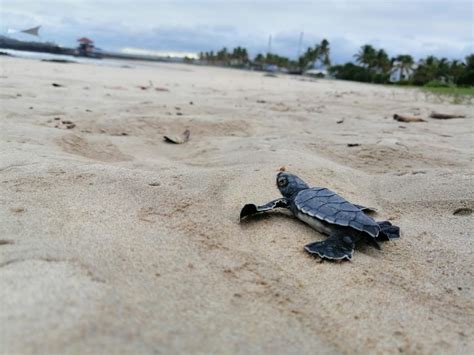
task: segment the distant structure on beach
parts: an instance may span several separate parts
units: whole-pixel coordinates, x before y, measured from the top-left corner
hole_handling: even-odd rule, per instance
[[[94,42],[90,39],[86,37],[82,37],[77,40],[79,44],[77,48],[77,55],[80,56],[95,58],[102,58],[101,50],[97,48],[94,46]]]
[[[0,48],[5,49],[10,49],[24,51],[39,52],[56,54],[71,55],[75,52],[73,49],[61,47],[54,43],[50,42],[28,41],[23,41],[8,37],[0,35]]]
[[[304,75],[319,78],[325,78],[329,77],[329,74],[327,70],[322,68],[316,69],[317,68],[314,68],[307,70],[302,74]]]
[[[41,25],[23,30],[8,29],[8,34],[19,34],[21,37],[24,33],[30,37],[36,37],[35,41],[15,39],[9,36],[0,35],[0,49],[10,49],[20,51],[24,51],[46,53],[91,58],[96,59],[109,58],[113,59],[134,60],[164,62],[172,62],[176,63],[189,62],[199,58],[197,54],[190,52],[168,51],[159,51],[131,48],[124,48],[121,52],[107,51],[96,47],[92,39],[85,37],[77,39],[78,45],[74,48],[63,47],[51,42],[44,42],[40,40],[39,32]]]

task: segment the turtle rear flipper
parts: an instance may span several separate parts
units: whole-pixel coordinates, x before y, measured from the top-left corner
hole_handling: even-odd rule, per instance
[[[366,213],[375,213],[378,211],[375,208],[363,206],[363,205],[354,204],[354,206],[355,206],[361,210],[362,211]]]
[[[400,238],[400,228],[397,226],[392,225],[389,221],[380,221],[382,222],[377,222],[380,228],[380,231],[379,236],[385,237],[389,240],[396,239]]]
[[[317,242],[312,243],[305,246],[305,250],[309,253],[313,255],[318,255],[319,257],[331,260],[342,260],[344,259],[351,260],[355,245],[354,240],[351,236],[349,236],[339,233],[333,233],[329,238],[323,241]]]

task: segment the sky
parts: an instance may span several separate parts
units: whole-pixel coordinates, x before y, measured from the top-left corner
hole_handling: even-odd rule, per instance
[[[273,1],[223,0],[217,1],[103,0],[0,0],[0,34],[6,34],[7,28],[20,29],[42,25],[40,32],[42,40],[55,42],[61,45],[71,47],[76,45],[76,39],[85,36],[93,39],[98,47],[107,50],[121,50],[125,48],[135,48],[164,51],[200,52],[240,46],[246,47],[252,56],[268,50],[269,36],[273,38],[270,52],[295,58],[298,53],[300,33],[303,33],[302,50],[327,38],[331,45],[331,58],[334,64],[354,60],[353,56],[363,44],[369,43],[378,48],[383,48],[392,56],[399,54],[411,54],[417,59],[431,55],[453,59],[461,59],[474,52],[474,0],[377,0]]]

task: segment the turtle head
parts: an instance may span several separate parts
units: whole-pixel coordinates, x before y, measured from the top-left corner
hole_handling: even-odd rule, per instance
[[[295,175],[291,174],[287,172],[279,172],[276,179],[277,186],[283,196],[289,198],[295,194],[295,193],[305,189],[310,188],[305,182]]]

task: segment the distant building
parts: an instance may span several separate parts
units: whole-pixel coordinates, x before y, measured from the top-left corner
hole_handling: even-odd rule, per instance
[[[80,56],[91,57],[96,58],[100,58],[102,57],[100,49],[99,49],[94,46],[94,42],[90,39],[86,37],[83,37],[77,40],[79,44],[77,48],[77,55]]]
[[[320,78],[324,78],[329,76],[328,73],[328,71],[324,69],[313,69],[315,68],[307,70],[304,73],[304,75]]]
[[[273,64],[264,64],[263,69],[264,71],[271,72],[275,72],[279,71],[279,67],[277,65]]]
[[[393,68],[390,73],[390,82],[396,82],[410,80],[414,73],[416,69],[416,65],[412,65],[411,67],[403,67],[402,63],[396,60],[393,64]]]

